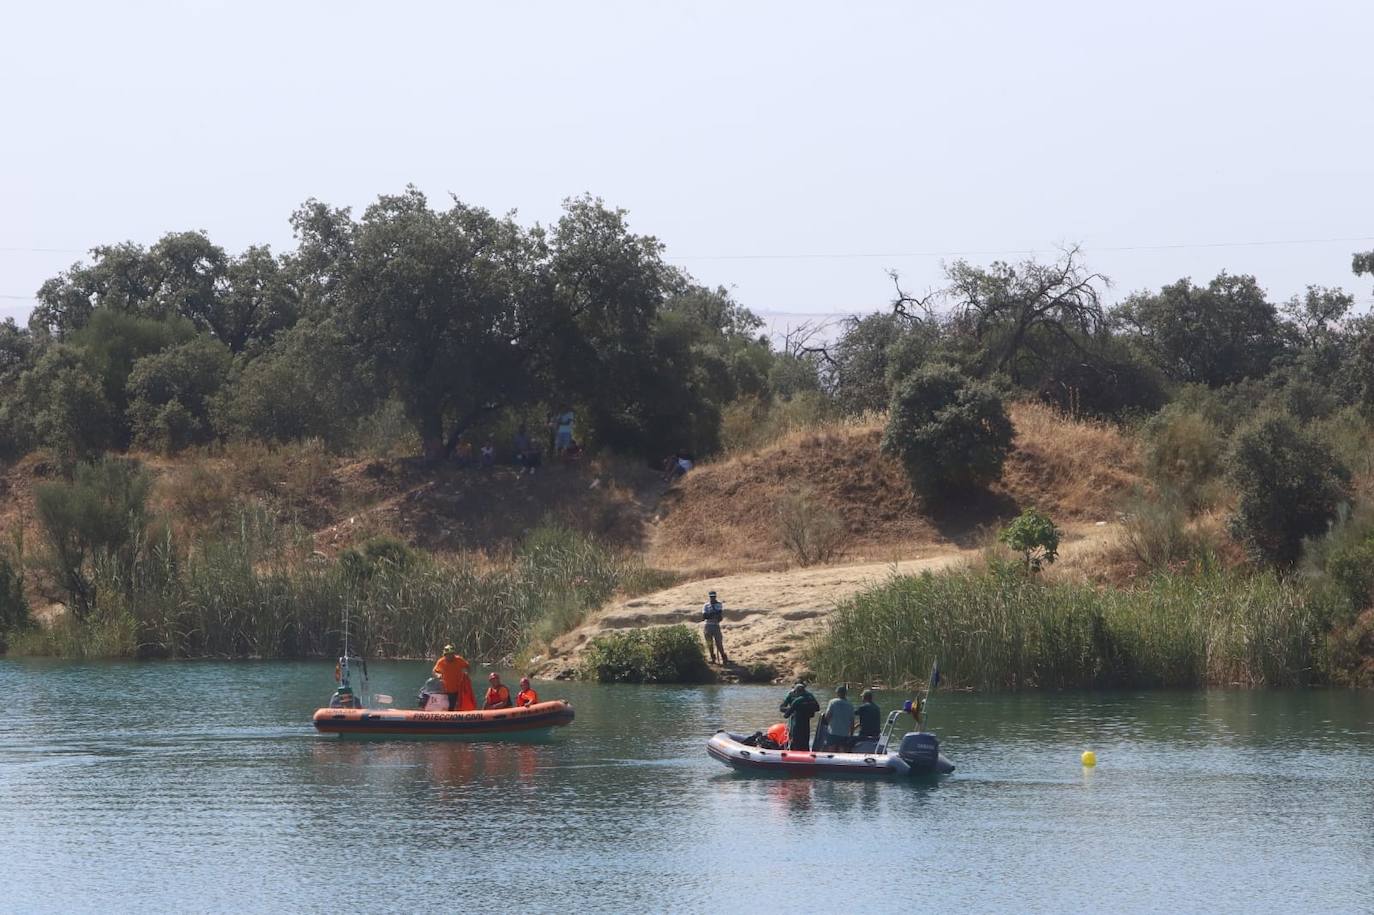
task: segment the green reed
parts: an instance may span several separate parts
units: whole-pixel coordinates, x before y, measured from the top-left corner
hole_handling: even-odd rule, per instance
[[[131,567],[96,566],[96,608],[84,623],[68,618],[46,629],[23,635],[12,649],[17,653],[75,656],[211,657],[314,657],[335,655],[342,649],[344,616],[348,617],[352,650],[374,657],[426,657],[450,641],[474,659],[503,659],[542,644],[573,627],[620,588],[654,576],[636,560],[625,559],[585,535],[551,524],[535,529],[515,552],[498,559],[468,555],[439,559],[426,555],[406,566],[385,566],[362,580],[339,561],[311,552],[308,538],[295,529],[278,525],[267,515],[244,514],[233,533],[180,553],[171,542],[147,544]]]
[[[921,683],[937,655],[947,683],[986,689],[1136,686],[1177,687],[1212,685],[1281,686],[1306,684],[1322,679],[1319,647],[1332,618],[1322,599],[1269,573],[1245,575],[1212,570],[1160,574],[1136,589],[1104,589],[1082,584],[1044,581],[1006,566],[893,577],[841,604],[810,649],[810,666],[826,679],[851,679],[895,685]]]

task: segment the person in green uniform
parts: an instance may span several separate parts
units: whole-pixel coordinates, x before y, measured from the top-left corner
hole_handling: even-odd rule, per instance
[[[798,682],[780,705],[780,712],[787,720],[790,739],[790,750],[808,750],[810,739],[810,719],[820,711],[819,704],[815,697],[808,691],[804,682]]]
[[[882,720],[881,710],[874,701],[874,692],[870,689],[862,692],[861,703],[855,710],[855,714],[857,721],[857,740],[877,740],[881,736]]]

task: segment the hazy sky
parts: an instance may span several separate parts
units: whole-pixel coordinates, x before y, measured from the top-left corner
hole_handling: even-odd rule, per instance
[[[199,227],[232,252],[258,241],[290,246],[289,212],[309,196],[357,208],[412,181],[441,204],[446,193],[532,221],[555,219],[561,199],[587,190],[629,210],[635,230],[657,235],[700,281],[731,286],[745,304],[763,313],[868,311],[886,304],[891,268],[915,291],[938,282],[941,258],[959,252],[978,262],[1081,242],[1091,266],[1115,280],[1114,297],[1188,276],[1204,281],[1223,269],[1254,273],[1277,300],[1314,283],[1346,286],[1368,305],[1374,281],[1350,274],[1350,253],[1374,247],[1374,53],[1374,4],[1018,2],[798,3],[349,3],[343,2],[81,3],[4,1],[0,31],[0,314],[26,315],[34,289],[93,245]]]

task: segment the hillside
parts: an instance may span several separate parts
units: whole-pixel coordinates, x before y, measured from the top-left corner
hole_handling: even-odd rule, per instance
[[[792,664],[803,641],[839,600],[891,572],[935,569],[974,554],[987,532],[1029,505],[1045,509],[1066,528],[1066,556],[1084,555],[1083,546],[1102,542],[1121,498],[1139,481],[1134,445],[1113,427],[1070,421],[1037,405],[1017,405],[1012,412],[1017,438],[1001,484],[979,499],[927,511],[913,499],[899,465],[879,452],[879,424],[839,425],[792,435],[755,451],[702,465],[669,487],[656,472],[631,461],[597,460],[520,475],[514,467],[462,468],[397,458],[360,460],[330,455],[315,444],[280,448],[239,446],[189,453],[176,459],[137,455],[154,474],[153,507],[185,543],[223,532],[242,505],[258,506],[307,530],[316,556],[329,557],[372,536],[388,534],[436,555],[475,550],[496,556],[519,542],[524,533],[550,517],[590,534],[685,582],[664,591],[613,601],[555,644],[543,667],[552,674],[566,669],[586,641],[600,631],[689,620],[708,586],[719,588],[731,609],[734,651],[740,660]],[[798,569],[791,567],[774,523],[778,502],[799,486],[842,518],[848,537],[842,554],[832,565]],[[32,498],[36,486],[58,474],[42,456],[30,456],[0,476],[0,528],[22,532],[28,556],[42,549]],[[35,565],[28,579],[33,605],[45,619],[60,611],[59,595]]]
[[[932,547],[965,548],[975,545],[983,528],[1001,523],[1028,507],[1039,507],[1060,522],[1111,520],[1120,499],[1141,481],[1135,445],[1112,426],[1068,420],[1041,405],[1017,404],[1010,410],[1016,431],[1015,449],[1006,463],[1003,481],[982,497],[926,511],[915,499],[898,462],[880,453],[881,424],[838,425],[820,431],[795,433],[768,447],[701,467],[684,477],[661,501],[651,563],[678,568],[718,564],[727,559],[731,567],[769,567],[788,560],[776,534],[776,505],[790,490],[803,489],[842,518],[849,537],[844,558],[850,561],[883,561],[910,556]]]
[[[694,621],[708,589],[716,589],[727,606],[726,641],[733,663],[769,663],[785,676],[797,670],[805,644],[839,601],[891,575],[933,571],[976,556],[983,533],[1032,504],[1050,513],[1065,529],[1061,555],[1068,565],[1087,560],[1116,534],[1116,505],[1140,480],[1135,446],[1112,426],[1071,421],[1042,407],[1022,404],[1011,411],[1018,436],[1002,482],[984,498],[929,514],[913,499],[899,465],[879,453],[881,427],[873,423],[799,434],[754,452],[703,466],[689,474],[662,499],[650,554],[651,564],[681,570],[690,581],[661,591],[614,602],[554,644],[549,657],[538,659],[544,676],[568,676],[584,646],[599,634],[622,629]],[[830,566],[789,569],[773,521],[777,500],[801,484],[844,519],[850,539],[844,562]]]

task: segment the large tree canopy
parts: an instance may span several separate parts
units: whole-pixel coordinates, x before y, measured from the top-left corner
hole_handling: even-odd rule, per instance
[[[230,257],[202,232],[169,233],[148,249],[130,242],[94,248],[92,264],[78,263],[42,285],[28,324],[36,332],[62,340],[82,329],[98,312],[118,312],[152,320],[187,319],[198,329],[209,333],[236,353],[269,340],[296,321],[297,293],[280,264],[267,247],[252,247],[238,257]]]
[[[1201,289],[1186,278],[1164,288],[1157,294],[1137,294],[1130,297],[1112,314],[1117,325],[1138,338],[1160,369],[1174,381],[1203,383],[1213,387],[1264,375],[1284,349],[1284,333],[1276,310],[1252,276],[1238,276],[1222,273]]]
[[[301,243],[297,261],[306,273],[307,310],[339,325],[346,344],[406,406],[417,425],[428,457],[450,452],[463,432],[486,412],[533,402],[557,403],[594,400],[609,409],[637,398],[637,367],[653,357],[653,326],[663,295],[665,273],[657,240],[629,233],[623,214],[587,197],[569,200],[556,226],[524,228],[510,216],[499,218],[455,199],[447,210],[435,210],[413,186],[401,194],[379,198],[356,222],[349,212],[310,201],[293,218]]]

